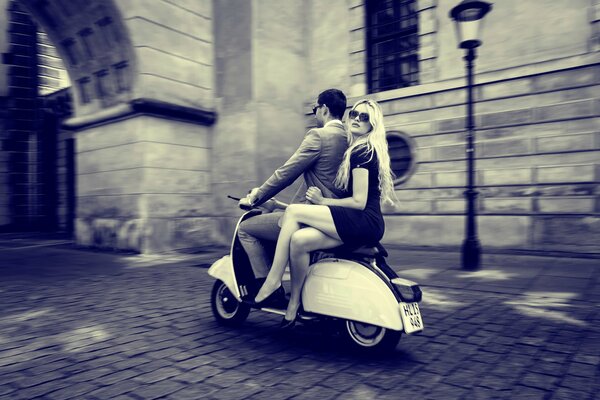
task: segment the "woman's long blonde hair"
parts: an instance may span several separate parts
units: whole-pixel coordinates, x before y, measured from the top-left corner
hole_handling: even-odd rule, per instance
[[[362,104],[366,104],[372,129],[367,134],[355,139],[350,129],[352,121],[349,117],[346,122],[347,128],[347,136],[349,146],[344,155],[343,160],[338,170],[334,183],[337,188],[344,190],[348,190],[348,186],[350,173],[350,157],[353,151],[357,150],[361,147],[364,147],[367,155],[372,158],[374,154],[378,158],[378,167],[379,188],[381,195],[381,203],[393,203],[396,198],[393,181],[394,175],[391,169],[389,153],[385,127],[383,123],[383,114],[378,103],[370,99],[365,99],[357,102],[352,108],[352,111]]]

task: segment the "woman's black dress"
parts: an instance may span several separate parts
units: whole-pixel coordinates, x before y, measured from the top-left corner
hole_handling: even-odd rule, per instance
[[[353,247],[359,247],[365,245],[375,245],[382,239],[385,228],[384,221],[381,211],[378,171],[378,162],[376,154],[373,151],[372,156],[367,154],[365,148],[360,148],[353,151],[350,157],[349,195],[351,196],[353,184],[352,171],[355,168],[365,168],[369,171],[368,180],[368,193],[366,205],[364,210],[360,210],[346,207],[336,206],[329,206],[337,232],[344,244]]]

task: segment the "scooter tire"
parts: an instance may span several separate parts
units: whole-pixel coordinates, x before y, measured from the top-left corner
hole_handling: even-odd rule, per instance
[[[360,352],[365,352],[381,354],[394,351],[402,335],[402,331],[396,331],[368,324],[364,324],[359,322],[347,320],[342,320],[341,332],[348,346],[354,350]]]
[[[235,297],[221,280],[217,280],[213,286],[210,300],[212,313],[218,323],[225,326],[234,327],[242,325],[247,318],[250,312],[250,306],[240,302]]]

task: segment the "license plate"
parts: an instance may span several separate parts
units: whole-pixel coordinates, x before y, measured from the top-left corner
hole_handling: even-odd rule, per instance
[[[404,331],[408,334],[423,330],[423,324],[418,303],[414,302],[415,303],[399,303],[400,309],[401,318],[404,326]]]

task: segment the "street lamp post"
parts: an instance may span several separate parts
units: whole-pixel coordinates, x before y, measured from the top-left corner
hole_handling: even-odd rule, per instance
[[[465,237],[462,248],[462,268],[469,270],[477,270],[480,265],[480,245],[477,233],[476,212],[476,199],[478,195],[475,185],[475,161],[474,130],[473,77],[474,61],[476,57],[476,48],[481,45],[481,34],[483,18],[492,8],[491,4],[483,1],[475,0],[464,0],[450,11],[450,16],[454,20],[459,44],[459,48],[466,49],[466,54],[464,58],[466,62],[467,84],[466,152],[467,162],[467,187],[465,194],[467,203],[466,212]]]

